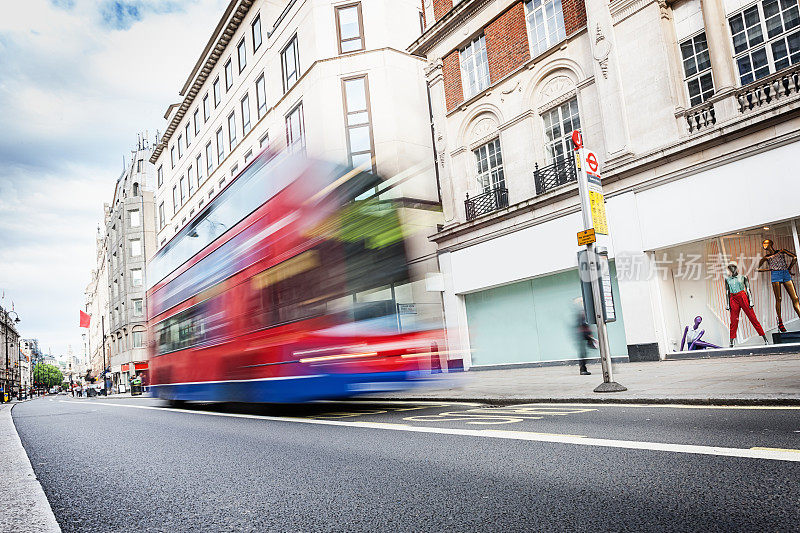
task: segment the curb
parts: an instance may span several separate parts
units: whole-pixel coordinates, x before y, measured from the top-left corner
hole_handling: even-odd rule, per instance
[[[4,403],[0,410],[0,464],[3,464],[4,480],[7,487],[13,487],[13,490],[0,491],[0,509],[4,509],[0,516],[0,531],[58,533],[62,531],[56,520],[49,502],[33,469],[27,454],[23,447],[11,415],[12,408],[17,404],[13,404],[6,408]]]
[[[657,405],[682,405],[717,406],[800,406],[800,398],[648,398],[626,397],[583,397],[561,398],[482,398],[424,397],[404,397],[400,398],[376,397],[362,398],[351,398],[350,401],[369,402],[413,401],[428,402],[480,403],[492,406],[506,406],[531,403],[560,403],[583,404],[634,404]]]

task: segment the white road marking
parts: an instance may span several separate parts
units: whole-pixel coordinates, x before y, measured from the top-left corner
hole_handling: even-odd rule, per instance
[[[558,402],[554,403],[533,403],[515,404],[515,407],[524,406],[568,406],[591,407],[596,409],[602,407],[626,407],[659,408],[694,409],[747,410],[800,410],[800,406],[750,405],[700,405],[678,404],[653,404],[631,403],[593,403],[589,402],[579,403],[565,403]]]
[[[117,403],[91,402],[96,405],[167,411],[189,414],[253,419],[257,420],[376,429],[423,433],[429,433],[524,441],[532,441],[602,447],[646,450],[679,453],[722,456],[783,461],[800,462],[800,454],[797,450],[775,449],[747,449],[710,446],[593,438],[571,435],[548,434],[517,431],[493,430],[480,430],[410,426],[386,423],[312,419],[266,416],[237,413],[225,413]],[[63,403],[84,403],[79,401],[59,400]]]

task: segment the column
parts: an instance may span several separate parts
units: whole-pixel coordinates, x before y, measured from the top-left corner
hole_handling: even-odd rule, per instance
[[[732,45],[728,36],[727,21],[722,0],[701,0],[702,11],[712,67],[716,94],[723,94],[734,90],[737,86],[737,79],[734,71]]]
[[[628,155],[630,151],[629,129],[623,103],[620,73],[612,20],[607,0],[586,0],[587,27],[593,57],[594,77],[597,90],[606,151],[609,159]]]

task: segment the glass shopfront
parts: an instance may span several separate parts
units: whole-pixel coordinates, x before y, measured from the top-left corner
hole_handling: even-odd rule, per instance
[[[650,274],[656,278],[658,301],[663,311],[663,326],[667,343],[667,351],[687,350],[691,342],[702,331],[701,341],[695,348],[729,347],[735,328],[734,346],[761,346],[765,343],[758,330],[762,328],[770,344],[794,342],[800,338],[790,333],[800,331],[800,320],[796,292],[800,284],[797,264],[792,264],[798,248],[797,228],[798,222],[790,220],[741,230],[733,233],[656,251],[650,254]],[[770,240],[777,255],[765,258],[769,253],[764,247],[764,240]],[[734,280],[728,267],[734,261],[741,276]],[[789,273],[781,272],[781,266],[791,266]],[[698,316],[700,320],[697,328],[693,327]],[[782,326],[788,333],[781,336]],[[752,315],[746,303],[752,305]]]

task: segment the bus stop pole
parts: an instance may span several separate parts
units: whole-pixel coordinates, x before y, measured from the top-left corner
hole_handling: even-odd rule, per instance
[[[600,269],[595,248],[595,243],[586,244],[587,259],[592,293],[594,317],[598,335],[598,345],[604,382],[594,389],[595,392],[616,392],[628,390],[627,388],[614,381],[611,360],[611,355],[605,318],[603,307],[604,301],[600,283]],[[584,164],[585,150],[581,143],[575,143],[576,166],[579,188],[583,226],[583,230],[594,228],[588,191],[588,181]],[[573,134],[573,143],[575,138]]]

